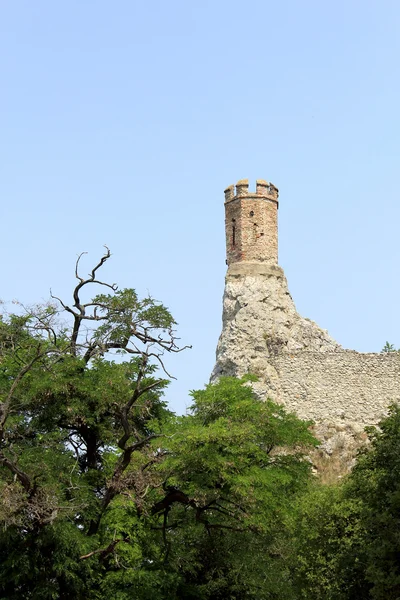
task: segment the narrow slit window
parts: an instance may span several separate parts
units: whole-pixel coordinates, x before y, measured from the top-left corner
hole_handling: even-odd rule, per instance
[[[254,223],[253,226],[253,241],[256,241],[258,237],[258,227],[257,223]]]
[[[235,219],[232,219],[232,245],[233,249],[235,247],[236,239],[236,228]]]

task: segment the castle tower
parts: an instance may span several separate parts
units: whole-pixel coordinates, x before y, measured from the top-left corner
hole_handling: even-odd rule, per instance
[[[225,217],[227,260],[228,265],[240,262],[263,263],[278,264],[278,240],[277,223],[278,201],[278,189],[272,184],[264,180],[256,180],[256,193],[248,191],[249,184],[247,179],[238,181],[237,186],[231,185],[225,191]]]
[[[247,179],[225,189],[226,242],[228,269],[226,274],[223,303],[222,330],[216,353],[216,362],[211,378],[212,383],[222,376],[240,377],[249,373],[257,375],[258,381],[253,384],[253,388],[260,399],[271,398],[302,418],[313,420],[316,434],[329,456],[338,455],[337,464],[351,466],[365,425],[376,425],[393,402],[400,402],[400,353],[365,354],[343,349],[328,333],[311,320],[302,317],[297,311],[289,290],[283,269],[278,265],[277,213],[278,209],[278,189],[265,181],[258,179],[255,192],[249,192]]]

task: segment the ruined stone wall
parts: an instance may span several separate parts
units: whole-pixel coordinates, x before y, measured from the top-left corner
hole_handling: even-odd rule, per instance
[[[396,352],[383,354],[369,353],[360,353],[348,350],[329,353],[303,352],[277,355],[271,359],[271,364],[276,371],[277,378],[271,382],[265,381],[269,390],[269,394],[299,416],[319,422],[323,421],[355,423],[363,426],[377,424],[387,412],[388,405],[392,402],[400,402],[400,354]]]
[[[217,360],[212,377],[212,381],[223,375],[241,376],[247,373],[257,374],[259,381],[254,387],[260,397],[276,400],[301,417],[314,420],[317,424],[326,423],[348,423],[363,429],[366,425],[377,424],[392,402],[400,402],[400,353],[360,353],[344,349],[314,322],[299,315],[289,292],[283,270],[277,265],[240,262],[229,266],[226,278],[223,305],[223,326],[217,349]]]

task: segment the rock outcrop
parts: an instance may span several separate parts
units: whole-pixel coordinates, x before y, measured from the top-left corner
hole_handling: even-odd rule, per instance
[[[345,470],[350,466],[366,425],[378,424],[392,402],[400,402],[400,353],[366,354],[344,349],[314,322],[297,314],[283,270],[277,265],[277,226],[278,192],[276,187],[263,180],[257,180],[256,193],[248,193],[248,180],[242,180],[235,186],[230,186],[225,192],[225,218],[228,268],[223,301],[223,326],[216,353],[216,364],[211,377],[211,382],[224,375],[239,377],[248,373],[256,374],[260,380],[253,387],[261,398],[271,398],[302,418],[313,420],[326,458],[338,452],[347,457]]]
[[[223,301],[223,326],[216,353],[217,362],[212,375],[212,380],[222,375],[241,376],[246,373],[251,372],[265,378],[267,370],[272,383],[278,377],[270,360],[282,353],[293,353],[301,351],[328,352],[340,350],[341,346],[314,322],[299,315],[289,292],[286,278],[282,269],[277,265],[265,263],[261,264],[241,262],[230,266],[227,273]],[[276,395],[274,384],[269,393],[273,399]]]

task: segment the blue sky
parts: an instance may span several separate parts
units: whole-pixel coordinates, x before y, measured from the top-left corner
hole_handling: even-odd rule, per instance
[[[241,178],[249,178],[252,189],[256,178],[266,178],[280,188],[279,231],[280,262],[299,312],[328,330],[343,346],[363,351],[379,351],[387,340],[400,347],[399,274],[400,42],[400,4],[395,0],[300,1],[222,0],[151,2],[86,0],[62,2],[38,0],[11,0],[0,3],[0,191],[2,200],[1,265],[1,299],[17,298],[27,304],[48,299],[49,289],[68,300],[77,253],[88,251],[87,268],[100,256],[105,243],[114,253],[104,275],[124,287],[133,287],[165,302],[178,322],[181,340],[194,348],[168,362],[177,379],[166,396],[174,409],[181,412],[189,402],[187,390],[200,387],[209,379],[220,329],[225,268],[223,189]]]

